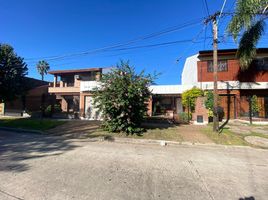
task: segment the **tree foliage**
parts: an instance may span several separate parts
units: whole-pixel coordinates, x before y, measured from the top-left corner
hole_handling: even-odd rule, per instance
[[[137,133],[141,131],[140,125],[143,120],[147,110],[147,103],[150,97],[151,93],[148,87],[153,81],[155,77],[150,75],[145,75],[144,71],[138,74],[135,73],[135,69],[133,67],[129,66],[129,62],[121,61],[114,70],[108,73],[103,75],[101,79],[101,86],[97,88],[93,91],[94,102],[96,106],[102,114],[103,118],[103,127],[107,130],[111,132],[125,132],[129,134]]]
[[[205,104],[206,109],[213,110],[214,104],[214,99],[213,92],[211,91],[206,91],[205,94],[206,97]]]
[[[205,106],[207,110],[208,108],[208,115],[209,117],[213,117],[214,100],[214,96],[212,91],[206,91],[205,94],[206,99],[205,102]]]
[[[268,14],[267,10],[268,6],[268,0],[237,0],[236,4],[235,13],[232,18],[227,28],[228,32],[232,34],[234,39],[237,40],[239,33],[243,33],[240,40],[237,55],[240,61],[242,69],[247,69],[256,54],[256,48],[257,44],[261,37],[264,33],[265,23],[265,19],[267,18]]]
[[[44,80],[44,75],[47,74],[48,70],[49,72],[50,67],[48,62],[44,60],[42,60],[38,62],[36,67],[37,67],[38,72],[41,76],[42,80]]]
[[[195,109],[195,105],[197,97],[203,96],[204,95],[204,91],[198,88],[194,87],[192,89],[184,91],[182,94],[182,105],[187,108],[188,108],[188,103],[191,111],[192,113]]]
[[[23,60],[23,58],[19,57],[14,51],[14,50],[10,45],[6,44],[0,44],[0,101],[4,102],[7,101],[15,99],[18,96],[24,93],[24,87],[25,85],[24,78],[28,71],[27,66]]]

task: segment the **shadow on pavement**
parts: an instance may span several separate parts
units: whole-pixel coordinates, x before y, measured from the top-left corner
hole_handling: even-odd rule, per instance
[[[239,200],[254,200],[256,199],[252,196],[248,197],[239,198]]]
[[[32,159],[36,159],[44,157],[60,155],[75,148],[77,146],[73,144],[65,138],[63,137],[56,137],[44,135],[21,133],[10,132],[4,131],[0,131],[0,171],[15,171],[20,172],[28,170],[31,167],[27,164],[27,160]]]

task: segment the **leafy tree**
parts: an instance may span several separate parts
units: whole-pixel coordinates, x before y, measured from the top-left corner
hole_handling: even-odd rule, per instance
[[[44,75],[47,74],[48,70],[49,72],[50,67],[48,63],[49,62],[44,61],[46,60],[42,60],[38,62],[36,67],[37,67],[38,72],[41,76],[42,78],[42,82],[44,79]]]
[[[101,85],[99,88],[95,88],[93,92],[94,101],[95,105],[101,112],[104,119],[103,124],[104,129],[113,132],[125,132],[128,134],[138,133],[143,130],[140,127],[141,123],[143,120],[147,110],[147,103],[150,97],[151,93],[148,87],[153,82],[154,78],[153,76],[144,74],[144,71],[138,74],[135,73],[135,69],[133,67],[129,66],[129,62],[121,61],[114,70],[108,73],[103,75],[100,81]]]
[[[190,110],[192,113],[195,109],[195,105],[197,97],[202,96],[204,95],[204,91],[198,88],[194,87],[192,89],[184,91],[182,94],[182,105],[187,108],[188,108],[188,104],[189,104]]]
[[[227,28],[229,33],[231,33],[234,39],[237,40],[239,33],[243,33],[239,43],[239,46],[237,54],[238,58],[239,58],[242,69],[247,69],[256,54],[256,46],[262,35],[264,34],[265,20],[268,16],[268,0],[237,0],[236,3],[235,13],[231,20]]]
[[[7,101],[15,99],[18,96],[24,93],[24,89],[25,83],[24,78],[27,73],[28,69],[26,64],[23,60],[23,58],[19,57],[14,51],[14,50],[10,45],[6,44],[0,44],[0,101],[4,102]]]

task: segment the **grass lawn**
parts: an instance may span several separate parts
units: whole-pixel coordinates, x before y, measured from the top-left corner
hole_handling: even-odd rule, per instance
[[[268,135],[267,134],[257,133],[252,131],[249,133],[248,134],[244,133],[238,134],[239,133],[234,133],[228,128],[224,128],[222,132],[220,133],[215,133],[212,131],[212,127],[213,126],[209,125],[202,129],[202,130],[204,134],[205,134],[212,140],[217,144],[230,145],[243,145],[254,146],[246,142],[244,138],[248,136],[256,136],[266,138],[268,139]],[[248,126],[250,126],[249,124]]]
[[[113,133],[106,131],[104,131],[100,129],[90,134],[91,137],[95,135],[96,136],[100,135],[104,136],[113,137],[135,138],[136,139],[149,139],[162,140],[173,141],[182,142],[183,140],[182,136],[179,133],[179,131],[177,127],[170,127],[166,128],[155,128],[147,129],[147,131],[140,135],[135,135],[137,134],[131,135],[127,135],[124,133]]]
[[[39,119],[21,118],[3,118],[1,119],[0,120],[0,127],[4,127],[19,128],[25,129],[36,130],[44,131],[55,127],[59,125],[61,125],[65,123],[64,121],[60,121],[49,119],[42,119],[44,120]]]
[[[211,140],[217,144],[230,145],[247,145],[249,144],[245,141],[243,136],[242,135],[238,135],[234,133],[232,133],[229,129],[225,128],[223,130],[221,133],[216,133],[212,131],[212,127],[208,125],[202,129],[203,133],[207,135]]]

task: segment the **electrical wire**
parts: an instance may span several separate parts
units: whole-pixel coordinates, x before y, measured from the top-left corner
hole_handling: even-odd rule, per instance
[[[53,56],[46,57],[32,58],[25,59],[25,61],[37,60],[44,59],[47,61],[62,59],[69,57],[73,57],[77,56],[84,55],[92,54],[108,50],[115,48],[124,46],[128,45],[141,41],[157,37],[163,35],[173,32],[201,23],[201,19],[204,19],[202,18],[198,18],[200,19],[192,20],[183,24],[167,28],[158,32],[153,33],[143,36],[127,41],[128,42],[119,43],[112,45],[87,51],[81,52],[72,53],[63,55]]]

